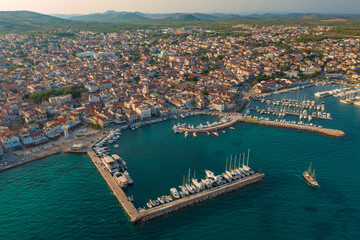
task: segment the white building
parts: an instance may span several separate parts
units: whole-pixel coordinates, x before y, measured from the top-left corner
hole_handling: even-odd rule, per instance
[[[100,97],[99,96],[95,94],[91,94],[90,96],[89,94],[89,102],[92,103],[99,103],[100,101]]]
[[[137,113],[131,110],[128,110],[125,114],[128,121],[129,122],[131,123],[137,121],[138,119],[138,115],[136,114]]]
[[[16,149],[16,148],[21,146],[21,143],[19,137],[16,136],[12,134],[8,136],[3,136],[1,139],[1,141],[6,150],[12,149]]]
[[[59,105],[64,105],[64,104],[72,102],[72,95],[70,94],[68,94],[63,96],[53,97],[49,98],[49,101],[52,106]]]
[[[135,112],[138,114],[140,120],[149,119],[151,118],[151,110],[148,106],[140,104],[139,104],[134,107]]]

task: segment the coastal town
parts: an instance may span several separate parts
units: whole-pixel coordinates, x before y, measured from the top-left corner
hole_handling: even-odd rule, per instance
[[[111,239],[134,240],[159,239],[183,240],[243,238],[270,239],[360,239],[360,190],[360,176],[356,173],[360,168],[360,1],[240,0],[192,0],[188,1],[150,0],[123,1],[61,0],[11,0],[0,4],[0,183],[0,240],[37,239]]]
[[[32,35],[7,34],[0,36],[0,127],[1,144],[0,151],[1,166],[5,167],[14,163],[11,159],[17,156],[24,161],[25,156],[37,148],[53,144],[61,139],[80,139],[86,134],[75,134],[79,128],[91,129],[101,136],[103,131],[112,126],[129,126],[154,119],[165,119],[178,114],[181,111],[241,112],[252,97],[267,93],[306,86],[317,81],[319,76],[329,80],[341,81],[354,86],[359,86],[359,55],[360,43],[359,39],[325,39],[318,41],[309,39],[301,40],[304,35],[312,34],[318,37],[332,28],[328,26],[306,27],[236,25],[237,32],[225,34],[199,28],[191,28],[126,31],[119,33],[99,33],[71,30],[59,33]]]

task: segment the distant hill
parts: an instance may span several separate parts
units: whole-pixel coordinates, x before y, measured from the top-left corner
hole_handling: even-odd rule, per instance
[[[181,21],[189,22],[192,21],[201,21],[201,19],[196,17],[192,14],[185,14],[187,15],[180,16],[174,19],[174,20],[182,22]]]
[[[197,18],[202,20],[215,21],[220,19],[222,17],[218,17],[211,14],[197,13],[193,13],[192,15]]]
[[[63,27],[67,25],[71,24],[71,21],[55,17],[34,12],[26,11],[0,11],[0,33],[5,32],[33,31],[56,27]]]
[[[250,24],[299,24],[303,23],[322,24],[337,21],[337,25],[346,23],[350,33],[354,34],[353,29],[359,26],[360,15],[330,15],[314,13],[295,13],[279,14],[273,13],[241,15],[234,14],[214,13],[209,14],[199,13],[173,13],[159,14],[136,12],[119,12],[110,10],[103,13],[97,13],[85,15],[73,14],[69,15],[59,14],[51,16],[29,11],[0,11],[0,34],[15,32],[21,33],[30,32],[36,32],[63,29],[70,29],[68,28],[101,32],[117,32],[123,30],[136,30],[140,28],[152,28],[158,26],[176,27],[197,24],[212,26],[219,22],[231,24],[243,23]],[[346,22],[342,20],[355,20]],[[222,24],[222,28],[227,27]]]
[[[108,11],[104,13],[97,13],[79,16],[70,17],[70,19],[75,20],[87,21],[108,22],[132,21],[143,21],[148,19],[149,18],[140,13],[132,12],[124,12]]]
[[[68,17],[68,19],[84,21],[110,22],[144,22],[148,21],[152,22],[165,21],[163,22],[174,21],[183,21],[187,22],[191,21],[214,20],[219,19],[216,17],[211,15],[199,13],[189,14],[182,13],[162,14],[149,14],[138,12],[125,12],[107,11],[103,13],[97,13],[79,16]]]
[[[286,13],[282,14],[274,13],[252,14],[244,15],[235,14],[215,13],[169,13],[159,14],[136,12],[118,12],[110,10],[103,13],[97,13],[85,15],[76,16],[64,15],[56,15],[68,19],[84,21],[111,22],[147,22],[145,21],[153,22],[157,22],[162,21],[167,22],[174,21],[178,22],[179,21],[189,22],[194,21],[208,21],[231,20],[240,20],[245,19],[249,20],[254,19],[264,19],[262,20],[271,19],[300,19],[306,20],[319,19],[359,18],[360,15],[333,15],[329,14],[307,13]]]

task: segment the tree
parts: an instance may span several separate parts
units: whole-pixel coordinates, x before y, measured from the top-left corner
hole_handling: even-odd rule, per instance
[[[209,95],[209,94],[206,90],[202,90],[204,91],[201,91],[201,94],[205,95]]]

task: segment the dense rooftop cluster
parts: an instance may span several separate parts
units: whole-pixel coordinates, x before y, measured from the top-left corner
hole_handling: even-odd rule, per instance
[[[214,31],[199,29],[173,29],[126,31],[119,34],[115,33],[107,34],[71,30],[63,34],[25,35],[8,34],[0,36],[0,124],[1,142],[6,149],[39,144],[62,134],[64,127],[74,127],[81,123],[94,127],[104,128],[113,123],[118,124],[131,123],[157,117],[165,117],[171,114],[171,108],[194,108],[221,111],[233,110],[241,101],[245,91],[265,92],[281,88],[286,88],[306,83],[308,78],[323,73],[345,73],[355,80],[359,78],[359,39],[322,39],[322,34],[332,27],[302,27],[233,25],[235,31],[230,34],[218,34]]]

